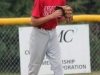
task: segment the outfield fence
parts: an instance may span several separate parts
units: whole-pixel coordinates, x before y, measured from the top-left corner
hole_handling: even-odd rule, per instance
[[[0,75],[20,75],[20,60],[19,45],[19,38],[18,31],[18,27],[23,26],[30,26],[29,23],[28,25],[30,19],[28,17],[28,22],[26,22],[27,24],[25,25],[24,22],[22,24],[18,25],[13,23],[11,26],[10,23],[6,25],[3,24],[3,19],[1,23],[1,19],[0,21],[1,25],[0,23]],[[85,74],[74,74],[77,75],[100,75],[100,21],[99,21],[100,19],[96,22],[95,20],[97,19],[95,16],[94,20],[92,19],[94,18],[92,18],[91,22],[81,22],[82,23],[88,23],[89,25],[89,31],[90,29],[89,33],[91,34],[89,34],[90,38],[90,49],[91,65],[91,73]],[[81,19],[78,19],[78,16],[76,21],[78,22]],[[86,21],[90,21],[89,19]],[[76,18],[75,16],[74,20]],[[81,18],[80,16],[79,18]],[[98,17],[99,19],[100,17]],[[94,21],[93,23],[92,21]]]

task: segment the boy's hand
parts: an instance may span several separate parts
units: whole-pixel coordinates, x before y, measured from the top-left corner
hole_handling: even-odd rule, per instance
[[[52,18],[58,18],[63,16],[62,13],[62,11],[61,10],[57,10],[50,15]]]

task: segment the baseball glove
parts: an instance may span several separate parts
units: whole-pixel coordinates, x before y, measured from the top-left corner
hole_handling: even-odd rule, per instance
[[[57,6],[56,5],[55,10],[62,10],[62,13],[66,20],[66,22],[71,22],[73,19],[73,11],[71,7],[67,5],[63,6]]]

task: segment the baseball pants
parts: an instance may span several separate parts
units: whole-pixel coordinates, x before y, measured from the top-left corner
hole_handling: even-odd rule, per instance
[[[59,44],[57,36],[56,29],[49,30],[39,29],[37,27],[33,27],[33,28],[30,38],[30,49],[29,47],[30,53],[30,57],[29,68],[28,75],[38,75],[38,73],[42,63],[45,56],[46,55],[49,60],[53,71],[54,71],[54,75],[64,75],[63,73],[63,69],[61,61],[61,56]]]

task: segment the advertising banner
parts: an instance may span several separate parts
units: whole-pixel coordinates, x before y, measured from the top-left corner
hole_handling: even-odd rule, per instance
[[[61,50],[63,70],[64,70],[64,74],[68,74],[81,73],[89,73],[91,72],[90,59],[90,53],[89,36],[89,25],[87,24],[80,24],[74,25],[75,24],[71,25],[63,25],[57,26],[57,30],[58,38]],[[20,54],[20,61],[21,75],[28,75],[28,66],[30,57],[29,46],[30,35],[32,30],[32,27],[19,27],[19,38]],[[43,61],[42,65],[40,69],[39,74],[53,74],[53,71],[52,71],[50,63],[46,57],[46,55]]]

